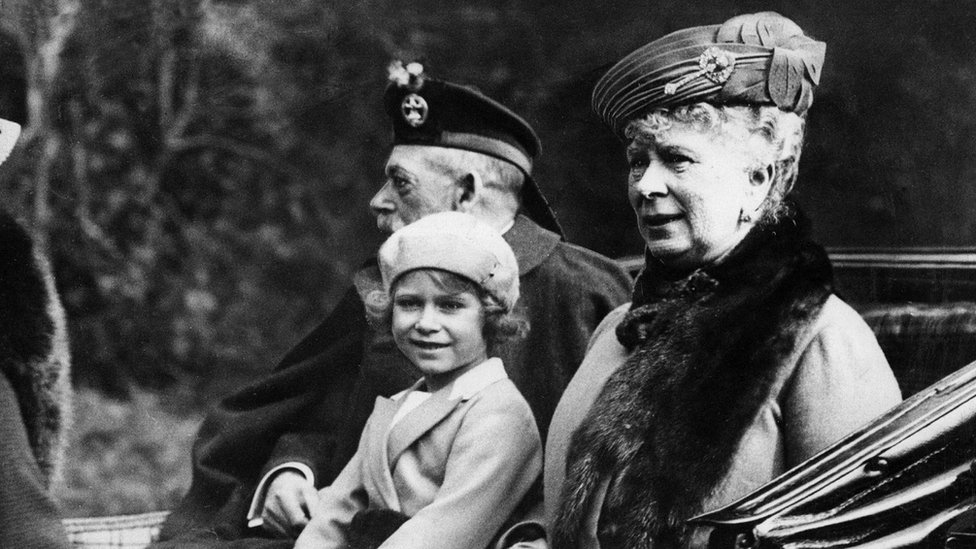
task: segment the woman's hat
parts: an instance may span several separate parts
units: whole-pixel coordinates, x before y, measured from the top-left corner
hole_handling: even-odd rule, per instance
[[[621,138],[628,122],[655,109],[693,103],[774,105],[785,111],[803,114],[812,105],[814,89],[819,82],[827,44],[809,38],[795,22],[774,12],[763,12],[733,17],[721,25],[701,26],[674,32],[647,44],[628,55],[611,68],[596,84],[592,97],[592,108]]]
[[[503,105],[473,88],[429,77],[420,63],[403,64],[397,60],[389,66],[389,82],[384,95],[384,108],[392,122],[395,145],[418,145],[462,149],[488,155],[509,162],[521,170],[525,177],[521,192],[522,210],[542,227],[562,235],[562,231],[547,201],[531,176],[534,159],[541,153],[541,142],[533,129],[525,120]]]
[[[473,281],[498,300],[503,307],[511,311],[519,295],[518,265],[512,249],[496,230],[468,214],[457,212],[443,212],[427,216],[394,232],[379,249],[378,258],[384,288],[388,294],[394,282],[402,275],[417,269],[437,269],[453,273]]]

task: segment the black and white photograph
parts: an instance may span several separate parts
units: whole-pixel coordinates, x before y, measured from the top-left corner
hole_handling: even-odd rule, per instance
[[[0,549],[675,549],[976,548],[976,3],[968,0],[660,0],[0,0]]]

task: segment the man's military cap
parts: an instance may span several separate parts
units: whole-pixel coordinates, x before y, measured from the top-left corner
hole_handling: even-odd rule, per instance
[[[825,43],[811,39],[791,20],[772,11],[733,17],[721,25],[695,27],[674,32],[651,42],[632,52],[607,71],[594,88],[591,102],[595,111],[621,138],[628,122],[653,110],[698,102],[717,104],[751,104],[774,105],[785,111],[803,115],[813,102],[813,90],[819,82],[826,47]]]
[[[549,205],[531,176],[533,162],[541,150],[541,142],[531,126],[522,118],[500,103],[470,87],[428,77],[419,63],[404,64],[395,62],[390,65],[390,81],[384,96],[385,111],[392,120],[395,145],[421,145],[461,149],[485,154],[508,162],[519,168],[526,175],[520,198],[523,212],[543,227],[562,235],[562,231]]]

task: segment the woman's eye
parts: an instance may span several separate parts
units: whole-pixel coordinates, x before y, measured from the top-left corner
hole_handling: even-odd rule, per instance
[[[629,175],[632,180],[639,180],[643,175],[647,168],[649,162],[646,158],[640,157],[636,157],[629,160]]]
[[[664,150],[659,152],[662,161],[670,165],[683,165],[691,162],[691,159],[683,154],[677,152]]]

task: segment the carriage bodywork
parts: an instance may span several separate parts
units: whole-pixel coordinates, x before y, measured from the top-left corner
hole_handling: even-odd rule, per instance
[[[789,548],[858,547],[862,548],[943,547],[949,537],[951,545],[966,540],[966,533],[950,531],[962,515],[976,509],[976,480],[972,466],[976,457],[976,361],[902,403],[868,425],[732,505],[695,518],[691,521],[716,526],[715,545],[742,548]]]

